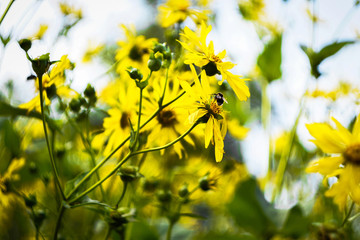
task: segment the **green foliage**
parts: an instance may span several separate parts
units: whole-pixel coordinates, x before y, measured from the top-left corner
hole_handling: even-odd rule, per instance
[[[321,72],[319,70],[319,66],[323,61],[331,56],[332,56],[342,49],[344,46],[349,45],[355,43],[355,41],[348,41],[338,42],[336,41],[322,48],[319,52],[315,52],[312,48],[301,45],[301,49],[305,52],[309,59],[311,68],[311,73],[316,79],[320,77],[321,76]]]
[[[310,223],[309,219],[305,216],[300,206],[299,205],[295,205],[288,213],[287,217],[281,231],[284,236],[291,237],[296,239],[305,235],[309,232]]]
[[[277,79],[281,78],[282,74],[281,70],[282,54],[281,47],[282,49],[282,34],[278,34],[271,40],[266,44],[262,53],[258,56],[257,63],[260,69],[262,74],[269,83]]]
[[[4,136],[4,142],[5,146],[11,153],[13,157],[18,157],[20,156],[21,148],[20,150],[21,139],[19,134],[15,129],[13,125],[9,120],[5,120],[2,127]]]
[[[234,198],[228,205],[228,210],[234,219],[237,225],[242,228],[246,231],[250,232],[256,236],[261,237],[265,239],[269,238],[274,235],[276,227],[276,213],[273,207],[266,201],[259,188],[254,178],[249,178],[249,179],[239,184],[236,189]]]
[[[133,224],[131,230],[131,238],[129,239],[135,240],[139,239],[146,240],[157,240],[159,239],[159,235],[156,229],[148,224],[147,222],[143,221],[137,221],[132,223]]]

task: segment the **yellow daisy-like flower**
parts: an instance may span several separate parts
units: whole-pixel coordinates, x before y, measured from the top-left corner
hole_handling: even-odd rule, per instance
[[[156,143],[157,145],[162,146],[172,141],[187,130],[189,128],[184,124],[188,116],[186,110],[185,112],[180,101],[177,101],[161,110],[157,115],[146,127],[146,129],[151,130],[148,136],[147,144],[152,144]],[[165,82],[163,77],[160,75],[153,79],[152,84],[151,92],[148,93],[147,101],[144,102],[144,111],[143,109],[144,119],[146,119],[154,113],[158,109],[159,105],[158,101],[163,92]],[[179,80],[170,77],[167,84],[163,102],[166,103],[177,97],[181,91]],[[181,159],[185,150],[185,149],[180,141],[172,146],[172,148]],[[194,145],[194,143],[189,135],[183,139],[189,144]],[[169,76],[176,76],[179,74],[170,69]],[[165,150],[161,150],[161,154],[164,154]]]
[[[10,164],[5,173],[1,176],[0,177],[0,205],[7,206],[10,200],[7,196],[9,190],[8,187],[11,182],[19,180],[20,178],[19,174],[15,173],[17,172],[23,167],[25,163],[25,159],[24,158],[21,158],[17,159],[13,159]]]
[[[204,22],[201,23],[200,37],[194,32],[185,26],[184,33],[180,35],[185,38],[186,42],[178,41],[188,52],[185,56],[184,64],[194,64],[204,70],[208,76],[213,76],[219,73],[222,77],[222,81],[218,83],[221,84],[225,79],[234,91],[237,96],[241,101],[245,101],[250,95],[249,89],[246,85],[244,79],[241,79],[241,76],[233,74],[228,71],[236,65],[231,62],[227,62],[223,61],[226,55],[226,51],[224,50],[216,55],[214,52],[214,46],[211,40],[208,46],[206,43],[207,34],[208,35],[212,28],[210,25],[206,26]]]
[[[47,32],[48,28],[48,25],[46,24],[40,24],[38,31],[33,35],[34,36],[30,38],[37,39],[41,40],[46,32]]]
[[[94,137],[93,142],[94,146],[101,146],[107,141],[103,154],[107,155],[113,150],[130,135],[131,129],[129,119],[136,129],[137,117],[136,111],[138,107],[139,93],[137,88],[132,88],[121,85],[117,85],[116,87],[118,95],[117,98],[107,102],[111,103],[112,108],[108,110],[109,117],[106,117],[103,122],[104,132]]]
[[[309,165],[306,170],[308,172],[317,172],[325,176],[325,180],[330,177],[338,176],[338,181],[326,192],[326,196],[333,197],[336,204],[342,209],[344,209],[348,196],[356,203],[360,204],[360,133],[360,114],[357,118],[352,132],[350,132],[344,127],[334,118],[332,119],[336,126],[336,129],[325,123],[319,123],[307,124],[307,127],[310,133],[315,139],[311,141],[317,145],[324,153],[335,154],[331,156],[317,159],[309,163]]]
[[[61,97],[70,97],[77,93],[64,84],[66,79],[65,74],[65,70],[73,69],[73,65],[67,57],[67,54],[61,57],[59,62],[54,66],[50,72],[43,75],[42,78],[43,94],[46,107],[51,104],[51,98],[57,95]],[[20,108],[28,109],[28,113],[29,112],[35,109],[35,110],[40,112],[40,94],[36,94],[38,95],[29,101],[29,102],[19,105]],[[35,83],[36,91],[39,91],[39,80],[40,79],[36,78]]]
[[[188,118],[188,120],[191,124],[196,122],[201,118],[206,117],[205,138],[205,149],[209,146],[210,140],[215,146],[215,158],[218,163],[222,160],[224,151],[224,145],[223,140],[227,131],[227,127],[224,113],[222,108],[222,104],[221,93],[214,95],[210,90],[210,86],[209,82],[208,77],[204,71],[202,71],[201,76],[201,84],[194,67],[190,65],[191,70],[195,78],[195,84],[193,88],[185,81],[179,82],[185,91],[189,94],[192,99],[192,104],[194,111]]]
[[[192,9],[190,8],[191,4],[192,3],[188,0],[168,0],[166,3],[158,7],[159,12],[159,16],[158,17],[160,25],[165,28],[175,24],[183,22],[188,17],[190,17],[195,23],[199,23],[203,21],[207,21],[208,19],[207,14],[211,13],[210,12],[205,10],[201,11]]]
[[[137,68],[144,74],[148,71],[147,66],[147,62],[150,55],[150,51],[154,45],[157,41],[156,37],[147,39],[142,35],[137,36],[134,28],[129,29],[124,25],[120,25],[123,29],[126,36],[126,41],[119,41],[118,44],[120,47],[116,54],[115,59],[119,62],[117,66],[117,72],[122,75],[127,69],[130,66]]]

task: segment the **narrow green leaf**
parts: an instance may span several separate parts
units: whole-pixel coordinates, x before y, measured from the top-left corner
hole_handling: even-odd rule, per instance
[[[312,48],[302,45],[300,46],[301,48],[306,54],[308,56],[311,68],[311,73],[315,78],[319,78],[321,76],[321,72],[319,70],[319,66],[322,62],[323,61],[329,57],[332,56],[342,49],[344,46],[355,43],[355,41],[344,41],[342,42],[334,42],[322,48],[319,52],[315,52]]]
[[[8,121],[5,121],[3,126],[4,136],[4,142],[5,146],[11,153],[13,157],[19,157],[20,153],[20,149],[21,139],[19,134],[14,128],[13,124],[11,124],[11,122],[7,120]]]
[[[303,212],[300,206],[297,205],[290,209],[284,224],[281,231],[283,235],[287,236],[288,237],[299,239],[302,235],[303,236],[309,232],[309,225],[310,223],[307,217],[303,215]]]
[[[257,63],[261,71],[262,75],[266,78],[268,82],[281,78],[282,74],[281,70],[282,54],[281,47],[282,49],[282,34],[278,34],[280,35],[275,36],[269,43],[265,45],[263,52],[258,56]]]

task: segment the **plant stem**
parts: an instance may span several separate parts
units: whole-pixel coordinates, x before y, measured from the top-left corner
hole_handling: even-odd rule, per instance
[[[124,181],[124,185],[123,188],[122,193],[118,201],[115,206],[115,209],[117,209],[119,205],[123,198],[124,198],[127,187],[127,184],[129,183],[125,182]]]
[[[138,117],[137,128],[135,138],[134,144],[136,145],[137,142],[139,137],[140,125],[141,118],[142,104],[142,96],[143,90],[144,89],[140,88],[140,95],[139,106]]]
[[[108,156],[101,161],[84,177],[74,188],[68,195],[67,198],[68,199],[77,191],[79,187],[93,175],[96,171],[114,155],[130,138],[130,136],[128,136],[123,142],[119,144],[119,146],[112,151]],[[169,102],[158,108],[140,127],[141,130],[145,125],[146,125],[155,117],[156,117],[159,112],[164,108],[176,101],[185,94],[185,91],[179,94],[179,95]],[[194,83],[191,84],[191,85],[192,86]]]
[[[200,122],[195,122],[188,130],[176,139],[169,143],[162,146],[149,149],[140,150],[135,152],[129,153],[115,166],[115,168],[102,179],[97,182],[80,194],[73,199],[69,201],[69,205],[70,204],[75,202],[90,192],[114,174],[118,169],[120,167],[129,159],[133,156],[144,153],[146,153],[161,150],[171,146],[172,145],[176,143],[182,139],[192,131],[199,123]]]
[[[168,79],[169,66],[166,70],[165,81],[163,92],[161,97],[159,101],[159,106],[163,106],[162,105],[164,98],[166,90]]]
[[[342,223],[341,226],[341,227],[345,227],[344,226],[348,220],[355,205],[355,202],[353,201],[348,212],[345,217],[345,218]]]
[[[66,198],[61,186],[60,181],[60,180],[55,162],[53,156],[53,155],[50,144],[47,130],[45,116],[44,112],[43,99],[43,91],[42,80],[42,76],[38,76],[39,81],[40,101],[41,112],[43,125],[45,137],[49,154],[52,167],[54,174],[55,180],[59,189],[61,196],[63,200],[66,200]]]
[[[175,223],[172,221],[170,221],[169,226],[167,231],[166,240],[171,240],[171,236],[173,227]]]
[[[10,0],[10,1],[6,9],[5,10],[5,11],[1,17],[0,22],[0,26],[1,24],[2,23],[10,8],[14,2],[16,0]]]
[[[294,124],[292,128],[289,136],[288,143],[282,152],[279,164],[277,169],[275,183],[275,187],[273,191],[272,198],[272,203],[275,199],[277,194],[280,192],[283,181],[284,176],[287,164],[290,157],[295,138],[297,127],[304,108],[305,103],[304,103],[303,99],[301,99],[302,105],[301,103],[300,109]]]
[[[59,210],[59,213],[57,218],[56,225],[53,238],[55,240],[57,239],[57,236],[60,228],[61,222],[62,217],[65,211],[65,209],[62,203]]]

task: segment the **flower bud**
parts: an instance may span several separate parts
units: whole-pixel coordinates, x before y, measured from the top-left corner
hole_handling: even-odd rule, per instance
[[[156,189],[159,185],[159,180],[155,179],[145,179],[144,183],[143,181],[143,186],[142,186],[144,190],[144,191],[148,192],[152,192],[156,190]]]
[[[187,197],[187,196],[189,193],[188,187],[186,184],[184,185],[180,188],[178,192],[179,196],[183,198]]]
[[[48,87],[45,89],[47,96],[49,99],[53,99],[56,95],[56,88],[55,84],[52,84],[52,85]]]
[[[76,113],[80,111],[82,103],[81,105],[81,103],[79,99],[75,98],[73,98],[70,102],[69,104],[70,110]]]
[[[153,49],[154,53],[160,52],[161,53],[165,53],[167,50],[166,43],[157,43],[154,47]]]
[[[151,54],[148,62],[148,67],[150,70],[155,72],[156,71],[160,70],[162,64],[162,60],[161,57],[155,57],[154,54]]]
[[[96,92],[93,86],[92,87],[90,83],[89,83],[84,91],[84,93],[85,97],[90,98],[94,97],[96,94]]]
[[[138,81],[142,80],[143,76],[141,73],[139,69],[131,67],[127,67],[129,68],[126,70],[128,73],[130,77],[131,78],[135,80],[140,80]]]
[[[30,208],[34,207],[37,203],[37,200],[35,195],[31,194],[28,197],[24,196],[25,205]]]
[[[41,226],[43,222],[46,217],[46,213],[43,210],[39,209],[41,210],[34,211],[33,217],[34,225],[35,225],[37,229]]]
[[[118,173],[118,174],[123,182],[131,182],[138,178],[142,176],[138,171],[138,167],[134,166],[124,166],[126,167],[121,167]]]
[[[26,52],[31,48],[32,44],[31,40],[27,39],[22,39],[18,42],[20,46],[25,52]]]
[[[163,203],[166,203],[171,201],[172,197],[172,195],[170,191],[168,189],[167,191],[163,190],[159,190],[156,195],[158,200]]]
[[[204,190],[202,191],[207,191],[213,189],[213,188],[216,184],[216,179],[213,179],[209,177],[209,174],[206,174],[206,175],[199,179],[199,185],[200,189]]]
[[[32,67],[35,72],[39,78],[40,77],[44,74],[44,73],[48,71],[49,68],[52,63],[50,60],[49,53],[42,55],[39,57],[35,59],[31,60],[32,64]]]

